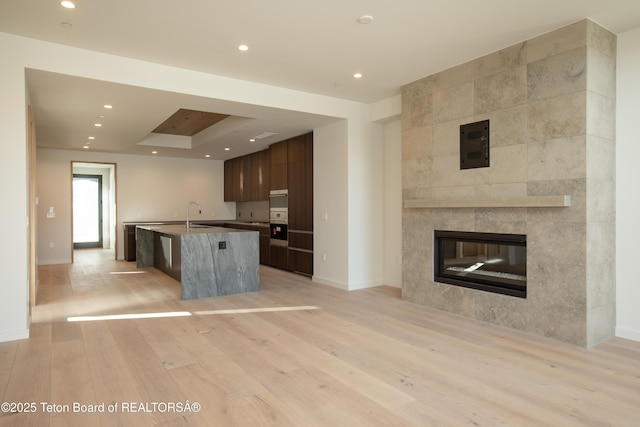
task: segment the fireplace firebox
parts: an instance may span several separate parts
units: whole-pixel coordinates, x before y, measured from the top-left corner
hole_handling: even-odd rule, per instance
[[[434,280],[438,282],[518,297],[526,298],[526,235],[467,232],[434,230]]]

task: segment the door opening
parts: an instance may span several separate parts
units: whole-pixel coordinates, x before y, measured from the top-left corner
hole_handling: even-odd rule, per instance
[[[73,239],[74,249],[85,248],[103,248],[102,220],[102,175],[73,174]]]

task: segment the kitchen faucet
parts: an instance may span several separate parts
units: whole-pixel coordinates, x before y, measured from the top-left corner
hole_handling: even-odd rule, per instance
[[[201,207],[199,203],[194,201],[191,201],[188,205],[186,209],[186,228],[189,229],[190,227],[190,221],[189,214],[190,208],[192,205],[196,205],[198,208],[198,213],[201,214]]]

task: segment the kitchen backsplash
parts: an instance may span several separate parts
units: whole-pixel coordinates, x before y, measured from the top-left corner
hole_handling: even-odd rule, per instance
[[[238,202],[236,205],[236,220],[241,221],[252,221],[269,222],[269,201],[256,201],[254,202]]]

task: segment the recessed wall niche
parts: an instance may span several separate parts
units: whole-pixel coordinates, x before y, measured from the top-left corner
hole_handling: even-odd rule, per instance
[[[460,126],[460,169],[469,169],[486,167],[490,167],[489,150],[489,120],[482,121],[466,124]]]

